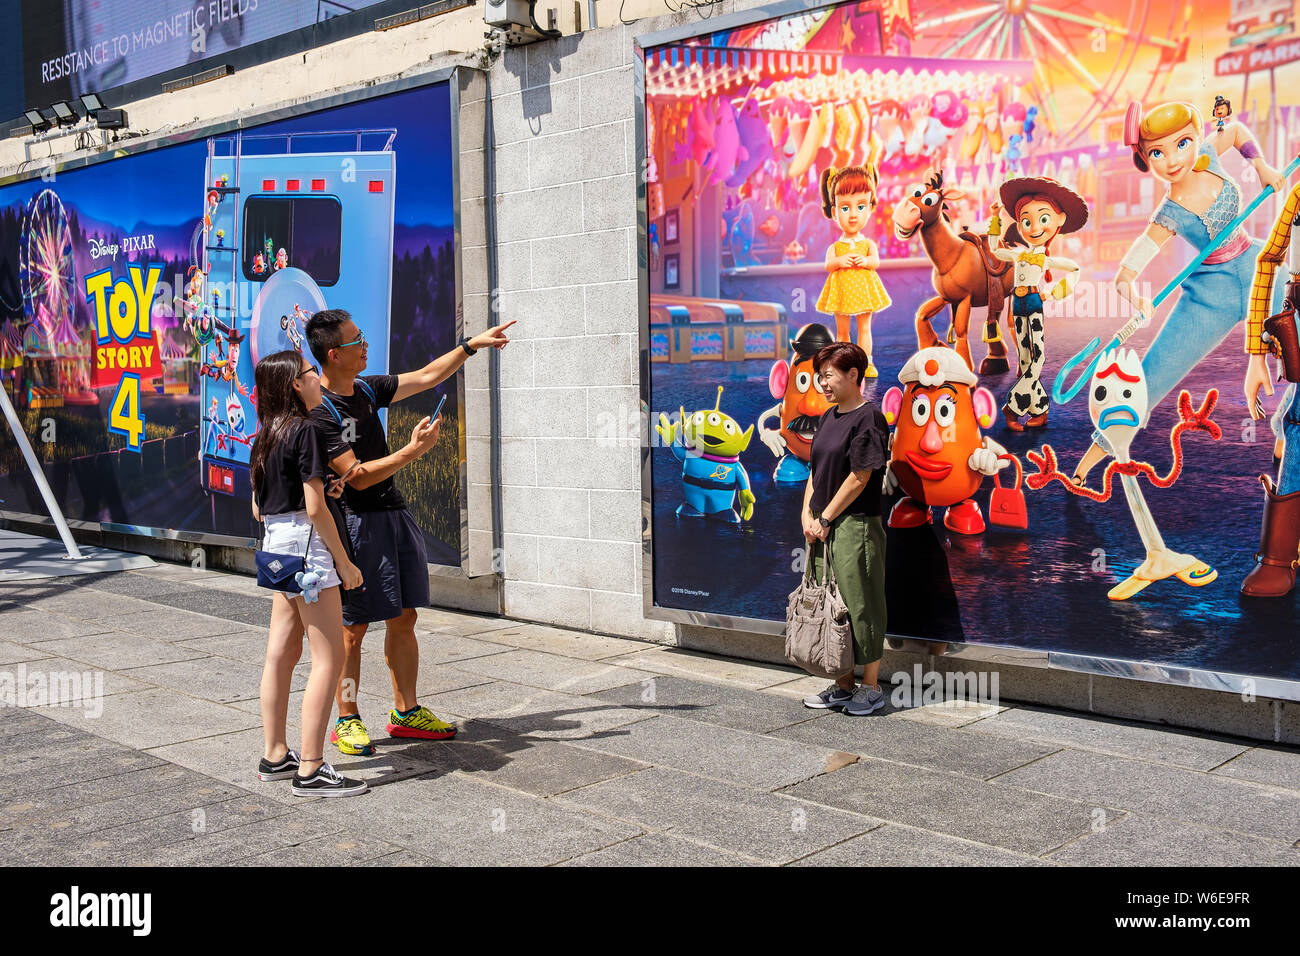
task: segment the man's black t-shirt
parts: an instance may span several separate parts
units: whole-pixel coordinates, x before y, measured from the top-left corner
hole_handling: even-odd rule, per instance
[[[303,485],[314,478],[325,478],[332,474],[326,453],[323,438],[312,422],[306,419],[297,419],[289,425],[283,438],[268,452],[257,490],[258,508],[263,516],[302,511],[305,507]]]
[[[844,514],[880,515],[883,468],[888,460],[888,425],[880,408],[873,402],[868,401],[848,413],[840,413],[838,406],[833,406],[822,415],[810,452],[813,490],[809,508],[819,515],[831,502],[850,472],[871,471],[867,485],[844,510]]]
[[[390,452],[378,411],[390,405],[398,387],[398,378],[392,375],[360,376],[354,384],[354,393],[348,397],[322,387],[324,402],[311,411],[312,417],[324,437],[325,455],[331,460],[351,449],[359,462],[374,461],[388,456]],[[406,505],[391,476],[378,483],[362,490],[347,485],[345,499],[349,507],[358,512],[405,509]],[[350,420],[355,422],[355,439],[349,443],[344,437],[345,424]],[[376,400],[371,400],[361,382],[368,384]]]

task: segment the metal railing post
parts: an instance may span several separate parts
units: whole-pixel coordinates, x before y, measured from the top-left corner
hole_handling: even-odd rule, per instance
[[[40,490],[68,554],[67,559],[82,560],[83,556],[72,536],[56,499],[48,483],[38,460],[6,391],[0,387],[0,404],[8,421],[16,441],[31,471],[33,477]]]

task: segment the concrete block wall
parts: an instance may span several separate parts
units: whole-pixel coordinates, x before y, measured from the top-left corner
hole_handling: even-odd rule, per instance
[[[488,157],[485,147],[485,102],[488,85],[486,73],[464,68],[456,73],[459,98],[458,137],[458,170],[461,207],[458,220],[461,277],[462,333],[471,337],[494,324],[487,249],[484,197]],[[491,483],[491,397],[488,355],[478,355],[464,365],[464,406],[466,442],[467,526],[461,531],[468,534],[468,556],[461,567],[470,578],[494,574]]]
[[[633,38],[645,21],[633,27],[617,26],[506,51],[490,73],[495,156],[500,319],[519,321],[511,331],[512,345],[501,353],[502,510],[505,611],[512,616],[664,642],[676,642],[674,625],[644,619],[642,604],[641,439],[639,428],[637,269]]]

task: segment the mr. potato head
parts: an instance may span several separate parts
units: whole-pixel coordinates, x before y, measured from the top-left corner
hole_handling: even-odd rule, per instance
[[[980,431],[994,422],[997,405],[991,391],[977,385],[978,379],[954,350],[940,346],[922,349],[912,356],[898,375],[904,388],[891,387],[883,398],[882,409],[889,424],[896,425],[891,444],[891,460],[883,480],[885,494],[901,486],[906,496],[894,506],[887,525],[893,528],[915,528],[931,522],[930,507],[947,507],[943,525],[953,532],[969,535],[982,533],[986,526],[981,510],[972,497],[984,479],[1012,463],[1004,448]]]
[[[778,460],[773,479],[778,483],[801,484],[808,480],[811,446],[822,416],[830,407],[830,402],[815,383],[813,360],[820,349],[834,341],[830,331],[821,323],[812,323],[802,327],[790,341],[790,356],[788,361],[779,359],[773,364],[769,377],[769,391],[778,404],[762,413],[757,422],[759,438]],[[779,427],[770,427],[774,421]]]

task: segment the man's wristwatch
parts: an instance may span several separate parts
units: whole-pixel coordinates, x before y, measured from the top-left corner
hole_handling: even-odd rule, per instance
[[[823,528],[829,528],[832,523],[823,516],[818,518],[819,522]]]
[[[478,350],[471,347],[467,338],[462,337],[458,345],[464,350],[467,356],[473,356]]]

